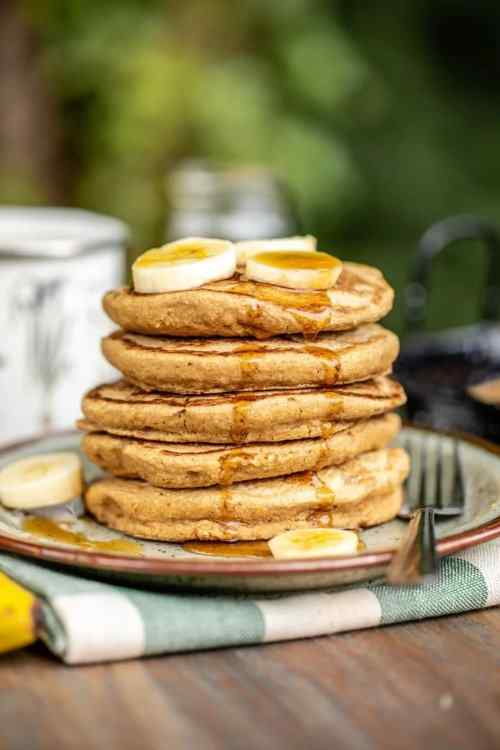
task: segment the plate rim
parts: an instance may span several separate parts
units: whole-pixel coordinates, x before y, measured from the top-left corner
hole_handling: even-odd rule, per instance
[[[102,570],[109,572],[133,574],[149,574],[155,576],[188,576],[255,577],[311,575],[384,567],[389,564],[395,551],[391,549],[358,554],[354,556],[283,560],[263,559],[238,559],[230,560],[212,559],[201,555],[199,560],[194,558],[182,559],[153,559],[87,550],[79,550],[19,539],[0,532],[0,551],[5,551],[41,561],[73,567]],[[495,518],[475,528],[453,534],[437,542],[438,556],[445,556],[500,537],[500,515]],[[403,427],[455,438],[480,448],[500,458],[500,447],[480,437],[463,432],[438,429],[403,421]],[[70,437],[79,434],[74,430],[64,430],[45,433],[20,441],[0,446],[0,457],[9,452],[26,448],[44,439]]]

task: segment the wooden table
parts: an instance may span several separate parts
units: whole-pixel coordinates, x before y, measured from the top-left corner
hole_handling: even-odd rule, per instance
[[[226,748],[272,750],[365,748],[447,750],[500,748],[500,610],[494,610],[311,640],[161,657],[114,664],[83,667],[64,667],[39,646],[0,657],[0,750],[138,749],[172,750]]]

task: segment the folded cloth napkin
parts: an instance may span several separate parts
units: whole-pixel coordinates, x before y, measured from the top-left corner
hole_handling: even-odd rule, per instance
[[[495,541],[443,559],[437,576],[417,586],[392,587],[379,582],[328,591],[273,595],[237,595],[193,593],[170,591],[151,592],[94,581],[44,568],[22,559],[0,554],[0,571],[32,592],[38,601],[38,633],[53,653],[69,664],[77,664],[135,658],[141,656],[311,637],[486,608],[500,603],[500,541]]]

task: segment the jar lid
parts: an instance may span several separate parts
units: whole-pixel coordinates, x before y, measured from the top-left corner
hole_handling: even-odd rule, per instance
[[[0,207],[0,259],[21,257],[30,258],[68,258],[92,252],[110,244],[124,244],[129,239],[129,231],[125,223],[115,218],[78,209],[35,207]]]

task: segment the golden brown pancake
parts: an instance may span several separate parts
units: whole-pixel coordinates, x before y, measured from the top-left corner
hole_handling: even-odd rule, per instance
[[[385,413],[405,403],[404,391],[396,381],[386,375],[365,382],[329,388],[276,391],[258,391],[243,393],[200,396],[186,396],[144,391],[124,381],[103,385],[93,389],[82,399],[82,410],[86,418],[77,424],[82,429],[95,432],[101,431],[148,440],[167,442],[233,443],[270,442],[329,436],[334,433],[337,422],[365,419]]]
[[[116,476],[140,478],[155,486],[171,488],[205,487],[218,484],[227,485],[242,481],[287,475],[292,473],[319,469],[327,466],[340,464],[363,452],[383,448],[396,436],[400,428],[400,418],[393,413],[368,420],[351,423],[337,423],[338,431],[330,437],[274,443],[247,444],[239,447],[219,446],[212,444],[165,443],[146,441],[100,433],[90,433],[84,436],[81,448],[88,458],[106,471]]]
[[[300,336],[275,338],[265,342],[248,339],[172,339],[117,332],[103,339],[102,346],[104,355],[129,381],[146,390],[157,390],[175,393],[211,393],[312,387],[351,383],[369,379],[388,372],[399,351],[399,340],[393,333],[376,324],[370,324],[349,332],[321,334],[313,343],[308,343]]]
[[[377,268],[346,262],[337,285],[330,291],[300,291],[246,280],[238,275],[230,279],[209,284],[193,290],[155,294],[140,294],[127,287],[111,291],[104,296],[103,306],[110,318],[125,330],[151,335],[210,337],[214,336],[267,338],[277,335],[299,333],[314,335],[321,331],[338,331],[352,329],[359,325],[377,321],[389,312],[393,303],[393,291]]]
[[[333,506],[330,512],[314,512],[307,514],[299,514],[294,518],[265,522],[245,523],[234,521],[218,521],[210,520],[188,521],[174,520],[168,521],[146,521],[129,516],[122,509],[113,491],[117,489],[106,486],[97,486],[89,491],[90,498],[87,507],[97,520],[116,530],[138,538],[171,542],[183,542],[192,540],[233,542],[238,541],[267,540],[279,534],[290,530],[304,528],[333,528],[356,529],[372,527],[393,520],[397,515],[403,502],[403,493],[401,487],[389,494],[363,501],[359,505],[346,508]],[[115,479],[108,482],[132,481]]]
[[[326,469],[316,474],[297,474],[277,479],[241,483],[228,488],[220,487],[178,490],[158,489],[138,480],[105,478],[91,485],[86,494],[86,508],[102,523],[134,536],[169,541],[184,541],[192,539],[234,541],[238,540],[267,539],[283,531],[295,528],[324,527],[359,528],[378,524],[391,519],[397,514],[402,501],[401,485],[409,471],[408,455],[400,449],[389,449],[364,454],[340,467]]]

